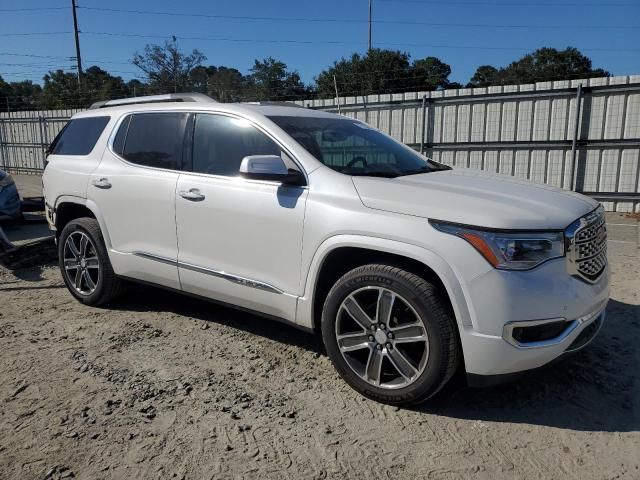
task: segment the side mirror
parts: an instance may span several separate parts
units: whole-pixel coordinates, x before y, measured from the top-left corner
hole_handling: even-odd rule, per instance
[[[291,185],[304,185],[304,176],[298,170],[292,169],[288,169],[285,163],[281,157],[276,155],[252,155],[243,158],[239,170],[240,175],[249,179],[275,181]]]

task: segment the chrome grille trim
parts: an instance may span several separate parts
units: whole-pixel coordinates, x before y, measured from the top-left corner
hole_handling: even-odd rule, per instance
[[[604,209],[602,206],[577,220],[568,227],[565,232],[567,265],[569,273],[588,282],[596,282],[605,270],[607,263],[607,235]]]

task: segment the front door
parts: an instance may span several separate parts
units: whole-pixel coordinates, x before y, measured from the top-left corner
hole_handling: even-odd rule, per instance
[[[247,180],[238,177],[241,159],[249,155],[281,154],[281,148],[268,136],[245,120],[223,115],[198,114],[195,119],[192,154],[193,158],[191,172],[181,174],[178,180],[176,196],[176,213],[178,244],[178,265],[182,287],[185,291],[294,321],[296,301],[301,289],[300,268],[304,214],[307,187],[285,186],[276,182]]]

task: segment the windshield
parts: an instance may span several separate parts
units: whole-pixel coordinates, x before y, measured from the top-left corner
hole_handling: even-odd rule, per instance
[[[365,124],[357,120],[329,118],[277,116],[268,117],[296,140],[312,155],[321,162],[336,171],[350,175],[394,177],[447,169],[450,168],[428,159]]]

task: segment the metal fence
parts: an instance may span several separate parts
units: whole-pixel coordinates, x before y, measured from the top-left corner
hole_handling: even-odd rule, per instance
[[[332,111],[365,121],[436,160],[455,167],[466,167],[511,175],[589,194],[602,201],[607,209],[625,212],[640,211],[640,76],[628,76],[467,89],[364,96],[302,101],[296,103],[311,108]],[[0,114],[0,168],[21,172],[40,172],[44,165],[44,150],[71,115],[80,110],[61,110]]]
[[[365,121],[435,160],[456,167],[464,167],[517,176],[537,182],[586,193],[602,201],[607,209],[623,212],[640,211],[640,75],[583,80],[544,82],[533,84],[398,94],[376,95],[296,102],[307,107],[335,112]]]
[[[80,111],[80,109],[66,109],[62,110],[34,111],[0,113],[0,168],[17,173],[41,173],[44,168],[45,152],[47,147],[67,122],[72,115]]]

